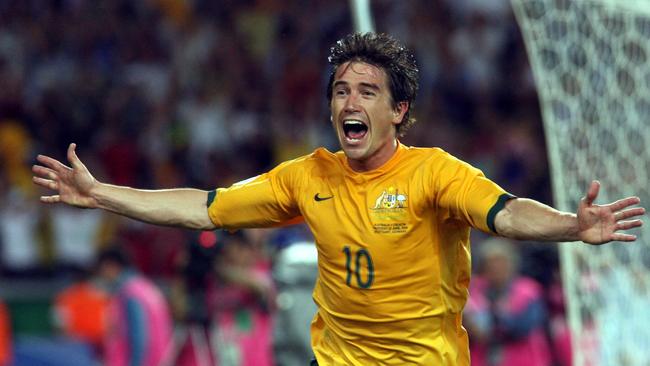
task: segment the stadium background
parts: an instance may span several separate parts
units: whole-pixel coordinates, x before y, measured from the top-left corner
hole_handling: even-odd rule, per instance
[[[14,345],[25,339],[52,339],[56,336],[51,313],[52,296],[72,281],[75,268],[92,264],[98,249],[117,242],[124,246],[140,271],[156,281],[169,294],[178,275],[178,257],[200,241],[196,232],[148,226],[100,212],[42,206],[36,197],[42,192],[32,185],[30,167],[39,152],[63,159],[68,142],[77,142],[79,155],[99,180],[142,188],[189,186],[205,189],[226,186],[269,169],[281,161],[309,153],[318,145],[337,150],[324,94],[328,71],[326,57],[331,44],[354,29],[348,1],[290,1],[124,0],[102,1],[66,0],[51,1],[7,0],[0,2],[0,245],[0,297],[9,308]],[[393,35],[413,48],[420,67],[420,91],[415,107],[416,125],[402,141],[417,146],[438,146],[475,165],[511,193],[551,203],[543,129],[531,73],[519,31],[507,0],[403,1],[372,0],[376,30]],[[519,245],[524,272],[551,289],[557,284],[557,253],[552,245]],[[247,235],[264,244],[270,259],[293,242],[309,240],[307,231],[300,227],[276,231],[257,231]],[[486,237],[476,232],[474,248]]]

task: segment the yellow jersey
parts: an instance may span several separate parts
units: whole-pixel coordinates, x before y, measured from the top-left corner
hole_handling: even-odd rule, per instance
[[[332,153],[321,148],[309,155],[283,163],[269,172],[212,193],[208,201],[208,213],[215,225],[227,229],[280,225],[302,217],[313,233],[318,251],[319,273],[313,296],[319,309],[312,323],[312,347],[320,366],[339,365],[469,365],[468,338],[462,324],[461,313],[467,298],[471,271],[469,237],[470,227],[494,233],[494,217],[511,196],[476,169],[438,148],[414,148],[399,144],[396,152],[389,161],[376,170],[359,173],[351,169],[343,152]]]

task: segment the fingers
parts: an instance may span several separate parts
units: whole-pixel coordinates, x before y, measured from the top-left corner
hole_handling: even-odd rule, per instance
[[[619,233],[616,233],[612,235],[612,237],[611,241],[630,242],[634,241],[637,239],[636,235]]]
[[[583,198],[584,202],[588,205],[591,205],[596,198],[597,198],[600,187],[600,182],[596,180],[595,180],[593,181],[592,181],[586,195],[587,196]]]
[[[58,178],[58,174],[53,170],[39,165],[33,165],[32,168],[33,173],[42,177],[48,178],[49,179],[54,180]]]
[[[609,208],[613,211],[619,211],[627,207],[640,203],[640,201],[639,197],[626,197],[628,198],[621,199],[614,202],[609,205]]]
[[[35,184],[45,188],[54,190],[58,190],[59,186],[58,181],[59,178],[57,173],[53,170],[39,165],[34,165],[31,170],[38,176],[34,176],[32,179]]]
[[[54,195],[50,196],[41,196],[40,199],[41,202],[44,203],[52,204],[61,202],[60,201],[60,196],[58,195]]]
[[[639,219],[634,220],[622,221],[618,222],[615,226],[615,231],[623,230],[627,230],[643,226],[643,221]],[[612,235],[610,240],[612,241],[631,242],[636,240],[638,236],[634,235],[625,233],[614,232]],[[628,211],[633,211],[632,209]]]
[[[638,208],[633,208],[625,210],[618,212],[614,215],[616,221],[624,220],[635,216],[639,216],[644,214],[645,213],[645,209],[641,207],[636,207]]]
[[[642,226],[643,224],[642,220],[638,219],[634,220],[631,220],[618,222],[615,227],[615,231],[622,230],[627,230],[638,227]]]
[[[60,172],[71,169],[59,161],[48,156],[42,155],[38,155],[37,157],[37,161],[38,161],[47,167],[50,168],[55,171]]]
[[[58,190],[59,186],[57,182],[52,180],[42,178],[38,177],[33,177],[33,182],[38,185],[52,190]]]
[[[76,154],[76,145],[75,143],[71,143],[68,148],[67,153],[67,158],[70,163],[74,169],[79,169],[84,166],[83,165],[83,164]]]

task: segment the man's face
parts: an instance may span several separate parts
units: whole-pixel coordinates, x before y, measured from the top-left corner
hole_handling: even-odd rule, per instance
[[[339,66],[334,77],[331,104],[332,122],[336,131],[341,147],[346,155],[351,166],[354,170],[361,171],[376,169],[390,159],[396,148],[396,132],[395,125],[399,124],[408,108],[408,103],[404,102],[398,104],[396,110],[392,106],[392,99],[388,85],[386,73],[380,68],[361,62],[348,62]]]
[[[97,274],[100,280],[105,282],[106,285],[110,287],[114,285],[118,280],[120,276],[121,271],[122,271],[120,266],[116,264],[109,261],[103,261],[99,263],[97,270]]]
[[[506,255],[500,254],[493,254],[486,257],[484,265],[485,267],[485,272],[484,274],[489,283],[496,288],[501,288],[507,284],[513,274],[513,262]]]

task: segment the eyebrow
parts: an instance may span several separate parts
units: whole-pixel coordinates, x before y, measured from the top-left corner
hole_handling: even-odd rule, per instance
[[[359,84],[363,87],[371,88],[372,89],[378,91],[381,89],[377,84],[373,83],[362,82]],[[333,88],[335,88],[340,85],[346,86],[350,84],[346,81],[338,80],[333,83]]]

